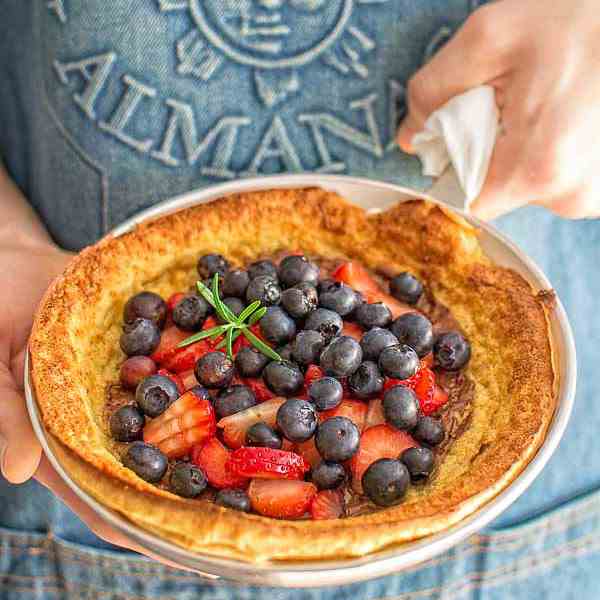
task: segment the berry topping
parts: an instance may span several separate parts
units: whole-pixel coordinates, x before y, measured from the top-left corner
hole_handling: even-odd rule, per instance
[[[157,375],[163,376],[169,378],[177,387],[179,394],[183,394],[186,390],[182,378],[178,375],[167,370],[167,369],[162,368],[157,371]]]
[[[252,480],[248,489],[248,494],[253,509],[260,514],[268,517],[290,519],[302,517],[309,509],[312,500],[318,489],[311,483],[302,481],[288,480],[276,481],[260,479]]]
[[[364,331],[360,326],[354,323],[348,321],[344,321],[342,332],[342,335],[351,337],[360,342],[363,336]]]
[[[281,297],[281,290],[276,280],[269,276],[258,276],[250,281],[246,291],[246,300],[249,304],[255,301],[260,301],[263,306],[271,306],[279,304]]]
[[[246,433],[246,446],[253,446],[270,448],[275,449],[281,449],[282,445],[282,437],[271,427],[263,422],[258,422],[249,427]]]
[[[120,381],[122,386],[128,389],[135,389],[142,380],[156,373],[157,369],[155,362],[150,357],[144,356],[133,356],[124,361],[121,366],[120,373]]]
[[[246,491],[238,489],[223,489],[216,494],[215,503],[220,506],[243,512],[250,512],[251,508],[250,500]]]
[[[317,493],[312,500],[310,508],[311,515],[313,520],[337,519],[344,515],[344,501],[343,494],[338,490],[325,490]]]
[[[318,296],[316,288],[311,283],[303,282],[283,291],[281,297],[281,304],[292,317],[300,319],[305,317],[317,308],[318,302]]]
[[[433,447],[438,445],[443,441],[445,434],[443,427],[440,420],[427,416],[425,416],[419,419],[416,427],[413,433],[416,439],[427,446]]]
[[[314,436],[306,441],[294,444],[293,450],[302,456],[308,464],[310,464],[313,469],[322,462],[322,458],[317,449],[314,440]]]
[[[123,332],[120,338],[120,346],[122,350],[127,356],[144,355],[148,355],[152,354],[159,344],[161,335],[158,327],[153,321],[142,318],[137,318],[131,322],[123,324]]]
[[[336,286],[338,282],[334,279],[327,278],[329,279],[324,279],[319,281],[317,287],[318,293],[321,294],[328,291],[332,289]]]
[[[360,438],[360,433],[358,428],[350,419],[340,416],[336,416],[326,420],[319,425],[315,438],[315,442],[317,449],[324,460],[336,462],[342,462],[351,458],[358,450]]]
[[[356,294],[352,288],[340,282],[336,282],[334,285],[330,286],[328,290],[321,293],[319,297],[319,303],[321,307],[332,310],[343,317],[348,315],[354,311],[358,306],[359,302]]]
[[[327,343],[340,334],[344,326],[342,319],[336,312],[323,308],[319,308],[309,314],[309,315],[305,323],[304,328],[308,330],[315,330],[322,334],[325,343]]]
[[[267,309],[265,314],[260,321],[260,329],[263,336],[267,341],[274,345],[282,345],[292,340],[296,334],[296,323],[283,309],[277,306],[272,306]]]
[[[378,363],[379,367],[384,375],[393,378],[404,380],[414,376],[419,367],[419,360],[415,351],[410,346],[398,344],[400,345],[387,347],[381,352]]]
[[[365,425],[365,429],[378,425],[386,423],[385,416],[383,410],[383,402],[381,398],[373,398],[369,403],[367,412]]]
[[[266,385],[263,379],[255,378],[244,378],[242,381],[244,385],[250,388],[253,392],[256,398],[259,403],[275,398],[276,396]]]
[[[145,422],[144,416],[137,407],[130,405],[125,405],[116,410],[111,416],[109,422],[109,426],[112,437],[117,441],[126,442],[130,442],[142,439],[142,435]]]
[[[327,375],[332,375],[336,377],[347,377],[356,371],[362,362],[362,350],[360,345],[354,338],[347,336],[342,336],[334,339],[323,351],[320,358],[320,364]]]
[[[272,479],[303,479],[304,475],[310,468],[301,456],[293,452],[263,447],[241,447],[232,453],[228,462],[228,466],[232,472],[238,475],[251,478]]]
[[[353,457],[350,464],[350,469],[353,476],[353,487],[358,493],[362,493],[362,486],[361,482],[363,474],[370,465],[381,458],[397,458],[402,452],[408,448],[417,446],[416,442],[409,434],[398,430],[388,425],[379,425],[365,430],[362,434],[358,451]]]
[[[187,295],[182,292],[177,292],[173,294],[167,299],[167,306],[168,314],[171,314],[178,302],[186,296]]]
[[[390,282],[390,293],[398,300],[407,304],[412,305],[416,304],[420,298],[423,292],[423,286],[419,280],[411,274],[407,272],[403,272],[393,278]]]
[[[269,363],[269,358],[255,348],[246,346],[240,349],[237,353],[235,357],[234,363],[238,373],[243,377],[255,378],[260,376],[264,368]]]
[[[276,394],[282,396],[291,396],[299,391],[303,387],[304,378],[301,371],[294,363],[287,361],[273,361],[266,366],[263,372],[263,378],[267,386]]]
[[[367,330],[369,330],[375,327],[383,328],[388,326],[392,320],[392,315],[390,309],[384,304],[382,302],[371,304],[366,303],[359,305],[353,315],[358,324]]]
[[[215,412],[218,419],[222,419],[228,416],[247,409],[256,404],[256,399],[251,389],[247,386],[239,384],[235,384],[221,390],[214,401]]]
[[[174,308],[172,313],[172,317],[174,324],[184,331],[194,331],[201,328],[210,311],[210,306],[205,299],[197,295],[190,294],[183,297]]]
[[[392,333],[397,337],[400,344],[405,344],[413,348],[420,358],[424,357],[432,351],[434,340],[432,324],[426,317],[418,313],[412,312],[403,315],[396,319],[391,327]]]
[[[205,490],[207,486],[207,479],[202,470],[193,464],[188,462],[179,462],[172,469],[169,480],[171,490],[178,495],[187,498],[193,498],[197,496]]]
[[[293,442],[302,442],[307,440],[314,435],[317,425],[317,416],[314,406],[308,401],[295,398],[291,398],[284,403],[278,411],[276,421],[279,428],[287,439]]]
[[[367,399],[379,394],[383,388],[384,379],[377,364],[371,361],[364,361],[359,367],[348,379],[348,386],[353,395],[362,399]]]
[[[339,416],[348,418],[356,425],[360,432],[364,430],[368,408],[364,402],[356,400],[343,400],[341,404],[334,409],[321,412],[319,416],[321,421],[322,422],[328,419]]]
[[[313,263],[309,261],[306,257],[298,255],[291,255],[284,258],[279,265],[279,278],[284,288],[288,288],[293,286],[302,282],[307,282],[316,286],[319,278],[319,268]]]
[[[406,450],[401,454],[400,459],[406,466],[409,472],[411,480],[414,484],[427,479],[433,470],[435,458],[433,453],[429,448],[423,447],[418,448],[410,448]]]
[[[179,391],[175,382],[170,378],[166,376],[157,374],[146,378],[141,382],[136,389],[136,401],[141,411],[146,415],[150,417],[157,417],[163,413],[179,396]]]
[[[361,342],[361,347],[363,351],[363,358],[366,360],[378,361],[381,353],[384,349],[393,346],[398,345],[398,340],[389,330],[377,327],[376,327],[366,332],[362,337]]]
[[[443,369],[450,371],[457,371],[464,367],[470,359],[471,355],[471,348],[469,343],[458,331],[451,331],[440,335],[435,342],[433,351],[435,364]]]
[[[170,458],[179,458],[188,454],[192,447],[205,441],[215,434],[216,428],[216,422],[213,406],[209,400],[200,398],[192,392],[186,392],[159,417],[152,420],[144,427],[144,441],[155,445],[166,455]]]
[[[179,349],[177,345],[187,338],[191,335],[175,326],[167,326],[161,334],[159,345],[152,354],[151,357],[156,363],[163,364],[171,358],[175,354],[185,349],[186,348]]]
[[[318,411],[324,411],[334,409],[342,402],[343,396],[343,388],[340,382],[336,379],[332,377],[323,377],[312,382],[308,387],[308,397],[310,401],[314,403],[315,407]]]
[[[276,281],[278,280],[278,273],[277,266],[270,260],[259,260],[249,265],[248,269],[248,273],[251,280],[256,278],[260,276],[268,276]]]
[[[125,305],[124,310],[123,319],[125,323],[131,323],[139,318],[146,319],[154,322],[161,329],[165,322],[167,314],[167,304],[159,295],[152,292],[143,291],[130,298]]]
[[[312,471],[312,481],[320,490],[329,489],[333,489],[338,487],[346,480],[346,472],[344,466],[340,463],[328,461],[321,461]]]
[[[140,441],[136,441],[131,444],[123,458],[123,462],[124,466],[132,470],[141,478],[150,483],[156,483],[162,479],[167,469],[168,465],[167,457],[156,447]]]
[[[294,361],[301,365],[307,365],[317,363],[324,344],[323,336],[318,332],[313,330],[303,330],[298,333],[291,346],[291,355]]]
[[[408,469],[400,460],[394,459],[384,458],[378,460],[368,467],[362,478],[362,485],[366,494],[376,505],[384,507],[391,506],[402,500],[406,493],[410,480]]]
[[[247,287],[248,287],[250,280],[249,274],[243,270],[236,269],[229,271],[224,275],[222,287],[223,294],[228,297],[235,297],[241,299],[245,299]]]
[[[223,352],[214,351],[206,354],[198,360],[195,366],[195,374],[197,379],[200,384],[209,389],[213,389],[225,387],[231,382],[234,374],[234,367],[232,362]]]
[[[207,254],[200,258],[197,265],[197,271],[201,278],[206,279],[212,279],[217,272],[220,276],[224,276],[229,269],[229,263],[221,254]]]
[[[228,464],[231,453],[217,438],[214,437],[209,439],[206,443],[195,446],[192,450],[191,455],[192,462],[201,468],[206,475],[210,485],[218,489],[233,488],[239,489],[247,486],[248,478],[234,474],[229,468]]]

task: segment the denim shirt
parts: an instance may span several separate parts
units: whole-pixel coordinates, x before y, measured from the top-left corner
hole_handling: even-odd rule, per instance
[[[392,140],[403,111],[406,81],[449,37],[479,3],[475,0],[110,0],[4,0],[0,22],[0,157],[59,245],[74,251],[90,244],[131,215],[159,201],[191,189],[251,175],[308,171],[366,176],[420,188],[428,187],[417,160],[401,153]],[[285,598],[436,598],[596,597],[588,585],[599,562],[598,551],[600,456],[594,449],[600,413],[600,387],[595,372],[600,323],[595,304],[600,294],[600,225],[594,221],[568,223],[540,209],[528,208],[497,222],[546,271],[565,303],[574,328],[580,361],[578,398],[572,422],[556,455],[529,491],[488,530],[425,565],[398,576],[329,591],[271,592]],[[112,548],[96,538],[65,507],[35,483],[14,487],[0,481],[0,589],[6,598],[251,597],[262,594],[252,588],[205,584],[195,577]]]

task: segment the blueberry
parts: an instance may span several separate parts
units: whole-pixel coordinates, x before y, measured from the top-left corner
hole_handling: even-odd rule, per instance
[[[123,327],[123,332],[120,338],[120,346],[123,352],[128,356],[143,355],[150,355],[157,347],[160,341],[161,334],[157,325],[151,320],[141,318],[137,318],[129,323],[125,323]]]
[[[204,472],[194,464],[187,462],[178,462],[173,468],[170,474],[169,481],[171,490],[178,495],[187,498],[193,498],[197,496],[205,490],[208,484],[206,476]]]
[[[211,398],[210,394],[208,390],[199,384],[194,386],[188,390],[191,392],[197,397],[202,400],[211,400]]]
[[[214,406],[217,419],[221,419],[256,405],[256,398],[253,392],[248,386],[236,384],[226,388],[219,392],[214,401]]]
[[[235,297],[227,297],[223,299],[223,303],[228,307],[235,316],[239,316],[239,314],[245,309],[245,305],[239,298]],[[221,324],[225,322],[219,317],[217,317],[217,321]]]
[[[279,408],[276,418],[277,425],[285,437],[292,442],[302,442],[311,438],[317,429],[317,415],[314,406],[309,402],[305,400],[294,398],[290,398]]]
[[[351,458],[358,450],[360,439],[360,433],[356,425],[349,419],[345,417],[339,416],[327,419],[319,425],[315,438],[315,444],[317,449],[324,460],[336,462],[342,462]]]
[[[124,466],[132,470],[141,478],[150,483],[156,483],[162,479],[168,467],[168,461],[166,456],[156,447],[140,441],[135,441],[128,449],[123,458],[123,462]]]
[[[328,461],[321,461],[312,471],[312,482],[320,489],[333,489],[339,487],[346,479],[346,472],[344,466],[340,463]]]
[[[256,278],[260,276],[267,276],[276,281],[278,281],[278,273],[277,266],[270,260],[260,260],[254,262],[248,266],[248,273],[251,280]]]
[[[393,346],[398,345],[398,340],[389,330],[381,328],[375,327],[364,334],[361,340],[361,347],[363,351],[363,355],[364,359],[369,360],[378,361],[381,352],[386,348]]]
[[[201,328],[206,318],[210,312],[210,306],[204,298],[194,294],[190,294],[182,298],[175,306],[172,313],[172,318],[175,325],[184,330],[193,331]]]
[[[322,335],[318,332],[313,330],[303,330],[298,333],[292,344],[292,357],[294,361],[301,365],[317,364],[324,342]]]
[[[247,272],[239,269],[229,271],[224,275],[222,288],[224,296],[227,296],[245,299],[246,291],[250,281],[250,278]]]
[[[409,472],[412,483],[416,483],[427,479],[433,470],[434,466],[434,453],[428,448],[421,447],[417,448],[409,448],[401,454],[400,459],[406,466]]]
[[[343,322],[341,317],[335,312],[328,309],[319,308],[309,314],[309,315],[303,328],[317,331],[322,334],[322,335],[326,344],[327,343],[340,334],[343,328]]]
[[[161,375],[153,375],[144,379],[136,388],[136,401],[139,407],[144,414],[152,418],[156,417],[163,413],[179,396],[179,391],[177,386],[171,378]]]
[[[342,283],[337,283],[326,291],[322,292],[319,297],[319,303],[321,307],[332,310],[343,317],[348,315],[354,311],[358,305],[358,299],[353,289]]]
[[[243,512],[250,512],[251,508],[251,504],[248,495],[244,490],[236,489],[222,489],[216,494],[215,503],[220,506]]]
[[[259,320],[260,329],[263,336],[273,345],[282,345],[292,340],[296,334],[296,325],[294,320],[281,308],[277,306],[270,306],[263,317]]]
[[[128,300],[124,307],[123,319],[125,323],[130,323],[139,318],[151,320],[161,329],[165,322],[167,314],[167,306],[165,302],[159,295],[152,292],[144,291],[135,295]]]
[[[257,349],[252,347],[242,347],[235,357],[235,366],[239,374],[243,377],[255,378],[260,376],[264,368],[269,363],[269,358]]]
[[[271,361],[265,368],[263,372],[263,379],[269,389],[279,396],[291,396],[296,393],[302,388],[304,381],[303,375],[298,366],[289,361]]]
[[[423,286],[419,280],[411,274],[407,272],[402,272],[390,281],[390,292],[395,298],[407,304],[413,305],[417,303],[423,292]]]
[[[266,447],[276,449],[281,449],[282,445],[282,440],[281,436],[264,422],[259,422],[252,425],[246,432],[246,446],[253,446]]]
[[[284,288],[288,288],[302,282],[309,282],[316,286],[319,278],[319,267],[303,256],[293,255],[284,258],[279,265],[279,278],[281,283]]]
[[[343,388],[340,382],[336,379],[332,377],[323,377],[312,382],[308,388],[308,397],[314,404],[318,411],[323,411],[335,408],[342,402],[343,396]]]
[[[413,434],[415,439],[428,446],[433,447],[439,445],[443,440],[445,436],[444,429],[440,420],[428,416],[424,416],[419,419]]]
[[[383,409],[386,421],[395,428],[401,430],[412,430],[417,424],[419,416],[419,405],[418,400],[413,390],[401,385],[397,385],[387,390],[384,395],[383,400]]]
[[[292,317],[297,318],[304,318],[318,307],[318,296],[315,286],[309,283],[303,282],[283,291],[281,297],[281,304]]]
[[[399,379],[407,379],[413,376],[419,367],[419,359],[415,351],[410,346],[398,344],[398,345],[387,347],[381,352],[378,363],[380,369],[387,377]]]
[[[324,293],[334,288],[338,285],[337,281],[333,279],[324,279],[319,281],[317,287],[319,295]]]
[[[221,254],[207,254],[200,258],[197,265],[197,270],[201,278],[208,278],[212,280],[213,276],[217,273],[221,276],[224,276],[229,269],[229,263]]]
[[[123,362],[120,369],[120,382],[123,387],[129,389],[135,389],[137,386],[144,378],[154,374],[157,372],[157,367],[154,361],[149,356],[132,356]]]
[[[232,361],[223,353],[218,351],[214,351],[206,354],[197,361],[194,370],[197,381],[206,388],[212,389],[226,387],[230,382],[234,374],[234,369]]]
[[[407,468],[400,460],[383,458],[376,461],[369,466],[362,477],[362,484],[365,492],[372,502],[379,506],[385,507],[394,505],[400,501],[406,493],[410,480],[410,476]]]
[[[394,321],[391,327],[392,333],[397,337],[400,344],[405,344],[413,348],[419,357],[421,358],[430,353],[433,347],[434,340],[432,324],[427,318],[419,313],[414,312],[412,313],[406,313]]]
[[[246,300],[249,303],[259,300],[263,306],[272,306],[280,303],[281,295],[281,290],[276,280],[269,276],[258,276],[250,281],[246,291]]]
[[[434,355],[434,361],[436,365],[448,371],[457,371],[464,367],[470,359],[471,355],[471,348],[469,343],[458,331],[452,331],[441,334],[436,340],[433,348]]]
[[[276,348],[276,351],[283,361],[289,361],[294,362],[292,356],[292,342],[287,344]]]
[[[336,377],[346,377],[352,375],[358,368],[362,361],[362,350],[360,344],[353,338],[349,336],[342,336],[334,339],[323,351],[320,358],[320,365],[327,375],[332,375]]]
[[[137,407],[130,405],[125,405],[116,410],[110,417],[109,424],[111,434],[114,439],[121,442],[131,442],[142,438],[143,430],[145,424],[145,420],[143,415]]]
[[[392,314],[388,307],[382,303],[376,303],[372,304],[364,303],[357,308],[353,316],[357,323],[367,330],[369,330],[376,327],[381,328],[387,327],[392,321]]]
[[[371,361],[364,361],[352,375],[348,379],[349,388],[354,395],[359,398],[364,399],[370,398],[380,393],[383,388],[384,379],[376,363]]]

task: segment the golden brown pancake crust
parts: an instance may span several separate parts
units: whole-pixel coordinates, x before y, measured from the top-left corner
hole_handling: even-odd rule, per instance
[[[545,304],[525,280],[513,271],[493,265],[482,253],[475,229],[440,206],[419,200],[402,203],[383,213],[370,215],[331,192],[312,189],[274,190],[237,195],[162,217],[118,238],[108,238],[83,251],[49,289],[40,306],[31,337],[32,380],[45,425],[54,438],[57,451],[75,480],[91,495],[143,527],[190,550],[251,561],[274,560],[330,559],[359,556],[440,531],[470,514],[508,485],[531,459],[542,442],[555,407],[554,378]],[[182,499],[142,480],[118,462],[103,417],[106,383],[117,379],[122,355],[118,345],[124,301],[144,288],[164,295],[187,288],[196,280],[195,267],[198,256],[215,251],[240,264],[284,248],[326,257],[358,259],[371,268],[386,267],[395,272],[409,270],[420,278],[439,301],[449,308],[472,344],[472,358],[466,372],[475,385],[472,420],[465,432],[453,443],[435,478],[424,486],[412,487],[403,504],[366,515],[330,521],[280,521],[223,508],[207,502]]]

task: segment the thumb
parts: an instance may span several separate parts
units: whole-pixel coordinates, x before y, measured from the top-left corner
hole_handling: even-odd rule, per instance
[[[501,18],[497,16],[500,3],[483,6],[473,13],[447,44],[440,49],[429,62],[413,75],[407,85],[407,115],[397,131],[396,140],[402,151],[413,153],[412,139],[415,134],[422,130],[426,120],[431,113],[442,106],[453,97],[479,85],[491,82],[501,76],[507,69],[507,51],[510,45],[504,37],[503,31],[506,27],[506,16],[502,10]]]

